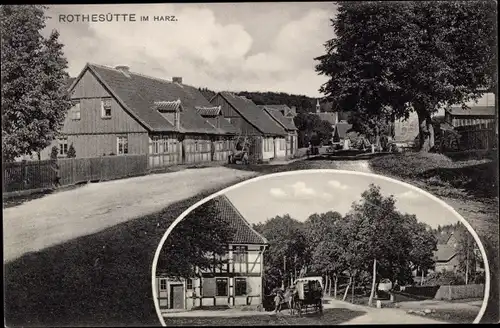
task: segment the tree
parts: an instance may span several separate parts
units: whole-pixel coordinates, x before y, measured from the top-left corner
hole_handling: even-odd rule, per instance
[[[337,18],[332,21],[336,37],[325,44],[326,54],[317,58],[319,62],[315,70],[330,78],[319,90],[345,110],[351,110],[367,117],[373,117],[379,120],[407,119],[412,111],[418,113],[420,150],[427,151],[434,147],[434,137],[431,117],[440,107],[455,104],[461,104],[479,97],[484,87],[495,89],[497,85],[496,68],[496,3],[492,1],[432,1],[410,2],[353,1],[339,3]]]
[[[300,113],[294,118],[294,122],[299,132],[299,146],[305,147],[310,142],[314,145],[318,145],[322,142],[328,142],[332,136],[333,128],[329,122],[322,120],[316,115],[308,113]]]
[[[411,233],[411,242],[410,261],[412,265],[412,269],[417,269],[422,272],[422,276],[430,269],[434,269],[435,265],[434,257],[434,253],[437,249],[437,240],[432,230],[427,227],[424,223],[418,222],[414,215],[406,215],[405,220],[408,224],[407,228]],[[420,283],[423,284],[423,279]]]
[[[231,240],[235,232],[230,225],[220,214],[215,205],[215,201],[211,200],[191,211],[175,228],[167,238],[161,251],[157,266],[159,270],[171,277],[182,278],[197,277],[198,274],[195,269],[196,266],[201,270],[206,270],[222,263],[223,259],[220,257],[227,253],[227,246]],[[202,226],[199,222],[203,222]]]
[[[477,271],[477,267],[480,262],[482,262],[482,257],[478,250],[477,244],[471,234],[468,230],[463,224],[459,224],[457,228],[455,233],[457,240],[457,254],[459,262],[458,271],[462,276],[466,284],[467,284],[475,280],[478,273]]]
[[[59,150],[57,146],[53,146],[51,149],[50,159],[53,160],[57,160],[58,156]]]
[[[67,157],[70,158],[75,158],[76,156],[76,151],[73,145],[73,143],[71,143],[68,149],[67,153]]]
[[[6,160],[12,160],[18,156],[38,152],[50,145],[57,133],[71,104],[66,88],[66,83],[68,75],[65,71],[67,63],[62,51],[62,44],[58,43],[59,34],[54,30],[46,40],[39,32],[45,27],[44,6],[36,5],[12,5],[0,7],[1,29],[1,66],[2,84],[1,88],[2,98],[1,102],[2,112],[2,143],[3,155]]]
[[[265,263],[266,277],[266,289],[271,289],[278,286],[274,285],[278,280],[286,286],[296,269],[299,271],[304,268],[307,262],[305,258],[307,247],[302,223],[292,218],[288,214],[268,219],[264,224],[254,225],[254,228],[269,241],[269,247],[266,251]]]
[[[337,289],[338,275],[345,270],[345,263],[341,257],[343,245],[339,244],[339,237],[340,231],[338,225],[339,221],[342,220],[342,215],[337,212],[330,211],[322,214],[314,214],[308,217],[304,224],[304,230],[307,243],[307,253],[309,261],[309,265],[313,271],[320,273],[325,276],[326,285],[330,285],[332,277],[335,283],[334,290],[334,295],[336,296]]]

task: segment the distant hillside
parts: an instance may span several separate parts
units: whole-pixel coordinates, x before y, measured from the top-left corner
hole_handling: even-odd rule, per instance
[[[295,106],[298,113],[303,112],[315,112],[316,99],[302,95],[293,95],[285,93],[267,92],[253,92],[244,91],[240,92],[236,92],[237,95],[244,96],[252,100],[255,104],[260,105],[273,105],[284,104],[290,107]],[[217,93],[207,88],[198,88],[203,95],[209,100]],[[328,103],[325,103],[322,107],[327,107]],[[323,108],[324,111],[327,108]]]

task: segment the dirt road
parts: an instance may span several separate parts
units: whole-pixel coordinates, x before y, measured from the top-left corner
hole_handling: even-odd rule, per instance
[[[53,194],[13,207],[4,209],[3,214],[4,246],[4,262],[8,262],[26,253],[40,250],[78,237],[95,233],[104,229],[137,217],[153,213],[166,207],[172,203],[191,197],[202,191],[256,175],[257,173],[230,169],[222,167],[212,167],[161,174],[157,174],[133,178],[86,185],[80,188]]]
[[[357,305],[337,300],[329,299],[327,304],[323,305],[325,309],[332,308],[344,308],[352,310],[357,310],[366,312],[365,314],[340,324],[342,325],[359,324],[435,324],[443,324],[444,322],[431,319],[415,315],[408,314],[403,310],[392,308],[383,308],[379,309],[366,306]]]

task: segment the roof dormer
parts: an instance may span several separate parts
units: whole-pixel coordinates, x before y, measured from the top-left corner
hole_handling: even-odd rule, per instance
[[[180,129],[180,113],[183,111],[181,101],[182,100],[178,99],[174,101],[154,101],[154,109],[158,111],[164,118],[178,130]]]

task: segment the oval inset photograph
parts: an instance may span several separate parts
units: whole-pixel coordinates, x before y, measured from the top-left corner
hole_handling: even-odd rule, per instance
[[[351,171],[329,170],[305,170],[266,175],[242,182],[216,193],[191,206],[169,227],[156,252],[152,272],[152,289],[156,310],[162,325],[175,326],[221,325],[226,326],[281,325],[385,324],[409,323],[418,324],[479,322],[484,313],[489,294],[490,274],[484,248],[470,224],[442,200],[414,186],[383,176]]]

